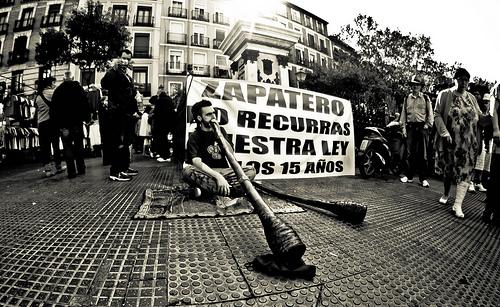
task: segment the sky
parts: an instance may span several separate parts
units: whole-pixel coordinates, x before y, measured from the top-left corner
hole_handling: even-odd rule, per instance
[[[435,53],[435,59],[452,65],[456,60],[474,76],[480,77],[491,82],[500,80],[500,0],[426,0],[412,1],[402,0],[398,1],[392,0],[288,0],[304,9],[329,22],[328,29],[328,34],[337,34],[342,26],[353,22],[358,13],[372,16],[381,28],[400,29],[403,33],[422,34],[430,37]]]

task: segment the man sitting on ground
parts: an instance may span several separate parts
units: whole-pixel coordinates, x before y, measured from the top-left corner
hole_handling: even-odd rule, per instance
[[[210,101],[203,100],[194,104],[191,110],[193,117],[197,123],[197,127],[194,132],[190,135],[187,143],[186,156],[186,161],[187,165],[182,172],[182,179],[194,188],[194,196],[198,197],[203,193],[207,195],[238,197],[244,195],[234,171],[230,168],[223,152],[216,140],[216,137],[210,123],[216,120],[215,110]],[[253,166],[243,168],[247,177],[251,180],[255,179],[256,172]],[[224,129],[221,126],[221,131],[224,136],[230,145],[233,146],[229,140]],[[221,197],[216,197],[216,201]]]

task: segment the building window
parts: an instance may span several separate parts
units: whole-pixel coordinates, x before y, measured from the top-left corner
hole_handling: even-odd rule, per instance
[[[191,44],[195,46],[197,46],[208,47],[209,45],[208,39],[209,38],[205,37],[206,28],[203,26],[198,25],[194,25],[193,28],[193,34]]]
[[[172,81],[168,82],[168,94],[173,97],[174,96],[179,93],[182,92],[183,84],[184,83],[180,82],[179,82]]]
[[[207,55],[206,53],[202,53],[194,52],[193,55],[193,64],[192,68],[194,76],[195,75],[210,75],[209,68],[207,64]]]
[[[322,57],[321,60],[321,65],[326,68],[327,66],[327,59]]]
[[[168,16],[175,17],[183,18],[187,18],[187,10],[183,8],[184,6],[184,2],[182,1],[172,1],[172,5],[173,6],[169,7],[168,14]]]
[[[150,38],[150,34],[148,33],[135,33],[134,40],[134,52],[133,57],[140,58],[150,58],[151,56],[150,48],[149,44]]]
[[[2,34],[6,34],[8,31],[8,21],[7,16],[8,18],[8,13],[6,12],[2,12],[4,13],[0,13],[0,35]]]
[[[315,54],[311,53],[309,53],[309,63],[312,65],[316,63],[316,58]]]
[[[304,51],[299,49],[296,49],[296,56],[297,64],[304,64]]]
[[[60,13],[61,5],[62,4],[53,4],[49,6],[47,15],[42,18],[41,26],[59,26],[61,23],[62,18]]]
[[[230,78],[229,71],[228,59],[226,56],[222,55],[215,55],[215,60],[214,73],[213,77],[220,78]]]
[[[24,63],[28,61],[29,51],[29,49],[27,49],[28,41],[28,37],[24,35],[15,38],[14,43],[13,49],[9,54],[8,65],[12,65]]]
[[[21,20],[28,20],[32,18],[33,17],[34,9],[33,7],[31,7],[23,9],[21,17]]]
[[[216,36],[213,43],[213,48],[218,49],[220,49],[220,46],[225,37],[225,31],[217,29],[216,30]]]
[[[137,89],[142,95],[147,97],[151,96],[151,92],[150,85],[148,82],[148,67],[134,67],[133,70],[133,77],[134,83],[137,88]]]
[[[113,5],[112,14],[112,18],[113,20],[121,23],[128,24],[127,15],[127,6],[125,5]]]
[[[62,4],[51,4],[48,9],[48,15],[53,15],[58,14],[60,13],[61,5]]]
[[[308,34],[308,46],[313,48],[317,48],[316,45],[314,35],[310,34]]]
[[[307,16],[304,16],[304,20],[306,28],[307,27],[312,28],[312,22],[311,17]]]
[[[167,43],[182,44],[187,44],[187,36],[184,32],[184,24],[180,22],[170,22],[169,31],[168,33],[167,31]]]
[[[137,12],[135,23],[136,25],[140,25],[151,26],[153,25],[152,8],[153,7],[139,6],[138,5]]]
[[[300,23],[301,22],[300,13],[300,12],[292,8],[291,9],[291,16],[292,20]]]
[[[24,92],[23,75],[23,70],[18,70],[20,71],[14,71],[12,72],[11,85],[11,90],[12,94],[18,94]]]
[[[324,53],[327,53],[327,49],[325,40],[321,39],[319,40],[320,46],[320,51]]]
[[[32,29],[34,21],[33,15],[34,13],[34,9],[33,7],[29,7],[23,9],[20,19],[15,21],[14,26],[14,31],[24,31]]]
[[[8,13],[7,12],[3,12],[1,13],[0,14],[0,24],[3,24],[8,22],[7,17],[8,17]]]
[[[184,71],[183,58],[183,52],[179,50],[169,50],[168,72],[173,73],[180,73]]]

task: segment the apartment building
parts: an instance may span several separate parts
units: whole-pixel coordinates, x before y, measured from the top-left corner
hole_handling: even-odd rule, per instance
[[[161,36],[159,53],[161,66],[160,70],[159,81],[171,95],[184,88],[187,72],[200,76],[208,76],[218,78],[231,78],[231,60],[219,49],[222,42],[231,29],[232,25],[237,21],[238,17],[233,14],[238,3],[237,1],[222,0],[164,0],[162,10]],[[328,22],[305,10],[289,2],[281,2],[273,13],[273,18],[285,27],[301,33],[301,38],[290,51],[289,59],[290,75],[291,84],[295,84],[294,73],[299,70],[315,69],[320,66],[327,68],[333,66],[331,43],[327,35],[327,28]]]
[[[171,96],[185,87],[187,73],[199,76],[208,76],[218,78],[232,78],[231,61],[220,49],[221,43],[239,17],[234,14],[237,9],[238,2],[229,0],[102,0],[98,2],[103,11],[109,11],[114,19],[121,21],[131,32],[132,40],[130,46],[133,56],[134,67],[133,78],[140,92],[147,97],[155,94],[159,86],[163,86]],[[81,71],[73,65],[58,68],[54,72],[49,68],[39,67],[34,59],[36,43],[40,41],[40,33],[49,27],[60,28],[73,9],[88,5],[86,0],[74,0],[70,1],[58,0],[41,1],[19,0],[0,0],[0,81],[6,81],[9,92],[16,93],[31,93],[35,85],[35,81],[50,74],[60,80],[64,71],[70,67],[75,73],[76,79],[82,82],[98,83],[104,73],[93,70]],[[288,62],[291,86],[296,85],[294,74],[299,70],[311,70],[321,66],[330,68],[334,65],[332,44],[327,33],[328,22],[315,15],[289,2],[281,2],[273,8],[272,17],[284,27],[295,30],[302,35],[290,52]]]
[[[116,20],[126,26],[130,33],[132,38],[129,48],[132,52],[133,70],[133,78],[139,92],[145,97],[150,97],[152,94],[152,89],[158,89],[158,75],[161,74],[159,60],[159,49],[161,17],[161,13],[162,1],[150,0],[133,1],[107,0],[101,0],[99,3],[100,9],[104,12],[110,12],[112,19]],[[94,70],[83,72],[76,69],[82,83],[89,77],[91,83],[99,83],[105,72],[98,72]],[[80,7],[87,6],[87,1],[80,0]]]
[[[34,60],[36,43],[40,42],[40,33],[51,27],[57,29],[61,27],[65,19],[78,4],[78,0],[54,0],[44,1],[22,0],[0,0],[0,82],[4,82],[8,91],[13,94],[28,94],[33,93],[35,87],[35,82],[40,78],[50,75],[62,76],[64,68],[52,73],[50,68],[39,67]]]

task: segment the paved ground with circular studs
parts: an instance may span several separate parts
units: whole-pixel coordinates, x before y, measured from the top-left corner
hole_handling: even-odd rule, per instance
[[[87,175],[70,180],[62,175],[43,180],[41,169],[23,167],[18,170],[0,171],[0,306],[154,306],[176,305],[191,306],[497,306],[500,301],[500,227],[483,224],[480,219],[485,194],[467,194],[464,204],[465,220],[459,220],[451,214],[450,207],[438,204],[442,184],[433,180],[429,189],[421,188],[417,183],[402,184],[395,178],[364,179],[353,177],[301,180],[282,180],[265,182],[276,190],[303,197],[308,196],[329,200],[351,200],[368,204],[368,212],[363,225],[353,225],[314,211],[278,215],[296,229],[307,248],[303,260],[318,267],[316,277],[310,280],[266,276],[254,270],[251,263],[255,256],[270,253],[258,216],[253,214],[227,217],[175,219],[171,220],[136,220],[132,218],[141,204],[142,192],[147,188],[159,189],[179,181],[179,170],[172,164],[140,159],[132,165],[141,172],[130,182],[120,183],[107,181],[108,168],[101,166],[98,159],[87,159]]]

